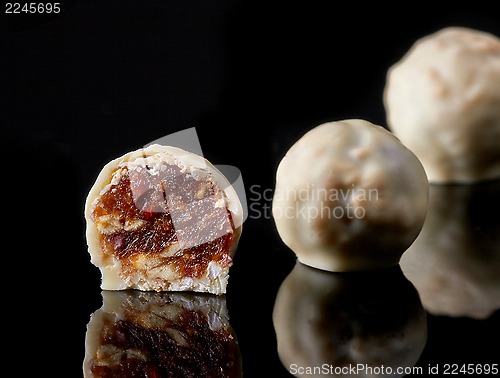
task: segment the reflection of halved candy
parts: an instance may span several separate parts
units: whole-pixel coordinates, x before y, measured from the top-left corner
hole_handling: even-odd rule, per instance
[[[152,145],[146,148],[131,152],[106,164],[90,191],[86,202],[85,215],[87,222],[86,236],[92,261],[102,271],[102,288],[109,290],[133,289],[161,291],[166,290],[175,291],[188,290],[220,294],[225,292],[228,279],[228,273],[241,232],[242,208],[236,193],[228,181],[215,167],[202,157],[174,147]]]
[[[103,291],[103,307],[93,313],[87,327],[85,342],[85,356],[83,364],[84,378],[124,377],[218,377],[239,378],[242,374],[241,356],[235,332],[230,325],[224,296],[189,293],[177,293],[129,291]]]

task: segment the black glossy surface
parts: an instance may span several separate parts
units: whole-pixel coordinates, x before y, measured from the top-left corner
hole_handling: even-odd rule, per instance
[[[182,1],[156,1],[140,7],[135,1],[71,1],[62,6],[62,14],[49,16],[0,15],[0,118],[2,149],[2,194],[7,231],[3,232],[4,248],[4,307],[13,336],[7,336],[9,355],[22,359],[17,368],[62,377],[81,377],[86,327],[92,313],[102,306],[99,271],[90,263],[84,239],[83,200],[104,162],[170,133],[196,125],[205,156],[215,164],[228,164],[240,167],[251,207],[234,263],[226,297],[230,320],[239,340],[245,377],[290,377],[279,358],[272,314],[278,290],[295,265],[294,255],[279,241],[268,207],[276,166],[288,147],[304,132],[322,122],[346,118],[364,118],[380,125],[386,125],[381,96],[387,68],[401,57],[417,38],[448,25],[470,26],[500,35],[500,21],[497,11],[476,3],[443,11],[421,5],[393,16],[384,10],[376,17],[380,4],[364,7],[354,3],[347,9],[331,9],[317,5],[285,6],[228,1],[195,3]],[[481,320],[469,316],[426,313],[428,338],[416,366],[438,365],[442,373],[445,364],[500,363],[498,342],[500,317],[499,310]],[[469,242],[498,260],[497,201],[477,204],[481,196],[470,202],[470,225],[486,231],[490,238],[471,236]],[[464,289],[453,286],[445,294],[444,300]],[[490,281],[500,274],[489,266]]]

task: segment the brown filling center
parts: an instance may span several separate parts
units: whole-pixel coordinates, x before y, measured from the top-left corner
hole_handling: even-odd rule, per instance
[[[121,259],[123,264],[132,263],[139,256],[150,255],[161,256],[162,263],[172,265],[184,276],[198,277],[203,274],[209,261],[218,261],[223,265],[230,265],[231,259],[228,253],[233,237],[234,229],[230,212],[225,205],[224,194],[209,177],[195,177],[191,174],[184,173],[175,165],[162,163],[160,169],[152,170],[146,167],[130,169],[121,168],[119,180],[100,196],[92,213],[93,220],[98,224],[101,245],[105,254]]]

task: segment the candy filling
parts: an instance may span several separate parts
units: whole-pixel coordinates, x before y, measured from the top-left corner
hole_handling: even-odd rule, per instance
[[[147,270],[161,270],[162,266],[167,266],[180,276],[197,278],[205,273],[210,262],[217,262],[220,267],[231,266],[232,260],[229,251],[234,235],[234,227],[231,214],[227,207],[225,194],[219,187],[209,172],[201,170],[193,171],[170,162],[163,162],[154,165],[142,164],[123,164],[114,169],[110,183],[102,191],[94,203],[91,217],[97,228],[105,264],[111,264],[114,258],[121,262],[123,276],[135,274],[142,269],[147,277]]]

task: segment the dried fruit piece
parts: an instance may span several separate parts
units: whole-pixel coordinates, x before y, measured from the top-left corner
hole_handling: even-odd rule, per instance
[[[103,307],[93,313],[87,327],[83,368],[85,378],[138,377],[241,377],[241,356],[235,332],[230,324],[224,297],[207,296],[193,293],[164,293],[133,291],[121,292],[103,291]]]
[[[229,271],[241,231],[242,209],[236,193],[224,176],[204,158],[175,147],[154,145],[132,152],[110,162],[103,168],[89,194],[86,203],[85,215],[87,222],[87,242],[93,263],[100,268],[102,275],[102,288],[110,290],[132,289],[163,291],[189,290],[219,294],[226,292]]]

